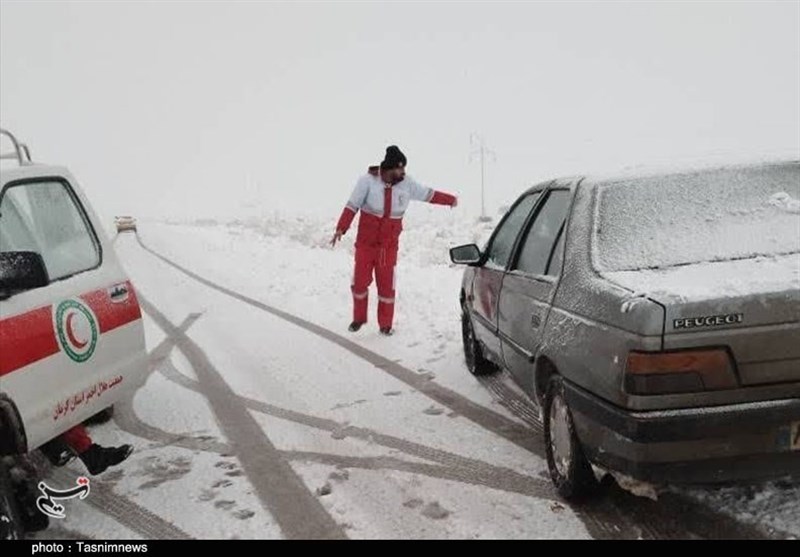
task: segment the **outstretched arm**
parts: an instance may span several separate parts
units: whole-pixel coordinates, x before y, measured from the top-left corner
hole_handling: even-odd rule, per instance
[[[444,192],[434,190],[432,195],[428,203],[436,204],[445,205],[453,207],[457,207],[457,196]]]
[[[434,190],[416,182],[412,178],[410,186],[411,196],[414,200],[427,202],[429,203],[449,206],[454,207],[457,205],[457,200],[456,196],[445,192]]]
[[[365,201],[368,191],[368,183],[360,179],[356,185],[351,196],[341,214],[337,224],[335,232],[329,245],[334,246],[348,230],[355,216]]]

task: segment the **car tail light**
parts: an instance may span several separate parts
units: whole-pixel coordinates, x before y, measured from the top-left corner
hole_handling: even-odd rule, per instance
[[[642,395],[671,394],[732,389],[738,386],[731,358],[725,349],[709,349],[673,352],[630,352],[626,363],[625,388],[628,393]]]

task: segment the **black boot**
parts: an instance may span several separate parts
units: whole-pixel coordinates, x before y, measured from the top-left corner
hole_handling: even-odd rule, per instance
[[[380,333],[385,336],[390,336],[394,334],[394,330],[390,327],[384,327],[380,328]]]
[[[129,457],[133,450],[131,445],[123,445],[119,447],[103,447],[93,443],[90,448],[78,455],[91,475],[96,475],[100,474],[110,467],[119,464]]]
[[[348,330],[352,332],[357,332],[364,324],[364,322],[353,321],[350,325],[349,324]]]

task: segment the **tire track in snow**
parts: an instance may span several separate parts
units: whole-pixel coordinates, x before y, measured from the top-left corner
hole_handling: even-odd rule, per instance
[[[177,346],[191,362],[200,383],[204,385],[204,393],[221,429],[233,447],[250,482],[265,509],[270,512],[286,537],[290,539],[346,539],[343,528],[337,524],[292,468],[281,456],[255,419],[212,364],[203,350],[182,330],[174,325],[142,296],[139,303],[160,328],[175,340]]]
[[[555,500],[557,497],[549,482],[520,473],[508,468],[498,466],[368,429],[352,426],[345,426],[332,420],[311,416],[245,397],[240,397],[247,408],[253,411],[337,435],[342,438],[352,438],[396,450],[415,457],[433,461],[436,466],[392,459],[392,462],[402,463],[397,470],[408,471],[409,466],[414,467],[414,473],[428,475],[426,470],[433,470],[433,477],[451,479],[504,491]],[[354,467],[369,468],[368,462],[374,462],[376,467],[387,468],[390,461],[383,457],[372,459],[353,460],[349,457],[287,450],[284,454],[289,460],[306,460],[305,455],[316,455],[307,459],[322,462],[331,462],[335,465],[343,465],[347,462],[359,462]],[[166,378],[188,389],[203,394],[201,387],[197,382],[181,374],[172,365],[168,364],[160,369]],[[200,447],[200,441],[188,439],[185,446]],[[160,439],[166,442],[174,435],[163,432]],[[144,426],[152,432],[155,428]],[[213,450],[212,444],[205,450]],[[136,434],[141,436],[141,428]],[[219,448],[226,446],[218,443]]]
[[[131,399],[115,403],[114,421],[120,429],[138,437],[152,441],[162,447],[177,447],[192,451],[210,452],[217,454],[233,454],[234,450],[232,445],[216,441],[199,439],[190,435],[171,433],[143,422],[135,413]]]
[[[200,283],[208,287],[275,316],[334,343],[392,376],[476,424],[528,451],[543,454],[543,445],[541,440],[532,435],[529,429],[515,421],[482,406],[451,390],[436,383],[428,378],[417,373],[340,335],[311,322],[248,297],[210,281],[181,266],[146,246],[137,234],[137,241],[142,248],[160,260]]]
[[[549,481],[536,479],[508,470],[487,465],[478,468],[453,465],[409,461],[390,456],[360,457],[308,451],[278,451],[283,458],[289,461],[305,462],[329,465],[338,468],[355,468],[367,470],[377,470],[382,469],[408,473],[431,478],[453,481],[546,500],[557,501],[557,496]],[[130,434],[166,446],[177,446],[188,449],[232,456],[237,456],[235,452],[227,452],[220,450],[228,446],[220,443],[212,443],[202,444],[189,438],[182,438],[180,442],[174,442],[175,435],[143,423],[136,417],[124,421],[120,428]]]
[[[505,407],[516,416],[526,423],[535,433],[541,435],[543,432],[543,426],[539,416],[538,408],[527,396],[517,391],[514,385],[510,384],[510,378],[507,373],[498,371],[494,373],[477,377],[478,381],[494,396],[495,400]]]
[[[556,500],[556,495],[549,482],[531,477],[508,468],[498,466],[418,443],[378,432],[370,429],[342,424],[331,419],[321,418],[279,407],[254,399],[238,395],[244,405],[250,410],[335,435],[342,439],[352,438],[402,452],[411,456],[432,461],[451,470],[445,472],[437,470],[434,477],[445,477],[500,490]],[[167,432],[143,422],[135,414],[130,401],[123,401],[115,412],[115,419],[120,428],[132,434],[160,444],[220,454],[231,454],[235,451],[231,445],[215,441],[198,439],[187,435]],[[205,396],[202,386],[199,382],[180,373],[168,358],[169,352],[176,347],[176,338],[168,336],[150,353],[149,372],[157,370],[167,379],[180,386]],[[198,315],[193,313],[178,328],[185,332]],[[337,459],[338,455],[315,456],[310,460],[325,461],[329,458]],[[297,451],[285,452],[294,459],[305,454]],[[336,463],[350,462],[349,457],[342,457]],[[416,473],[424,474],[427,468],[418,468]],[[380,468],[386,468],[387,461],[380,461]],[[140,293],[140,297],[148,303],[146,298]],[[403,463],[404,471],[409,463]],[[364,467],[364,460],[358,467]]]
[[[101,481],[92,481],[91,490],[85,501],[97,509],[131,530],[140,534],[146,539],[162,540],[173,539],[193,539],[186,532],[124,496],[114,493],[112,489]],[[48,476],[63,486],[73,485],[78,474],[62,468],[54,468]]]
[[[549,482],[494,465],[363,428],[343,425],[333,420],[315,417],[236,395],[244,406],[251,410],[337,435],[343,439],[349,437],[376,444],[435,462],[436,464],[413,462],[391,457],[353,457],[301,451],[277,451],[286,460],[320,463],[348,468],[377,469],[389,469],[491,488],[546,500],[556,500],[556,494]],[[120,428],[134,435],[167,446],[177,446],[191,450],[238,455],[234,446],[214,441],[205,441],[181,434],[170,433],[142,422],[135,414],[130,401],[123,401],[115,413],[115,419]],[[169,352],[175,348],[181,349],[181,342],[189,327],[197,318],[197,314],[192,314],[172,331],[166,330],[167,336],[150,354],[149,372],[158,370],[169,380],[183,387],[208,397],[201,382],[181,374],[168,359]],[[165,322],[153,315],[154,307],[140,291],[139,299],[144,311],[156,320],[161,328]],[[184,353],[193,368],[204,365],[194,354]]]

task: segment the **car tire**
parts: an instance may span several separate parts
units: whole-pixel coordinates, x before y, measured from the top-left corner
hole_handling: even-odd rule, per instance
[[[497,370],[497,366],[484,357],[482,348],[475,336],[472,321],[465,308],[462,312],[462,339],[465,358],[465,362],[470,373],[477,376],[489,374]]]
[[[16,540],[23,539],[24,533],[24,528],[17,507],[16,496],[11,481],[9,471],[4,461],[3,457],[0,457],[0,540]]]
[[[82,422],[86,425],[97,425],[105,423],[109,421],[113,418],[114,410],[113,405],[98,412],[92,416]]]
[[[591,466],[585,455],[575,431],[574,422],[566,400],[563,379],[560,375],[553,375],[549,380],[544,403],[544,434],[546,455],[550,476],[559,495],[567,501],[576,501],[588,498],[596,492],[598,483]]]
[[[18,515],[25,532],[36,532],[47,529],[49,522],[48,516],[40,511],[37,506],[36,501],[42,494],[38,487],[40,476],[40,469],[34,462],[34,453],[29,453],[15,458],[13,480]]]

